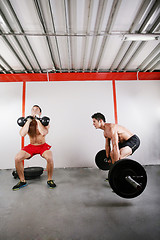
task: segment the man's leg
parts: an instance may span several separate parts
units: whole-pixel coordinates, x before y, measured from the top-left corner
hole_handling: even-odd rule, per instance
[[[51,189],[56,187],[56,185],[52,179],[53,173],[54,164],[53,161],[52,151],[48,150],[46,150],[42,155],[42,157],[46,159],[47,163],[47,167],[48,179],[47,184],[50,189],[51,187]]]
[[[120,149],[120,159],[118,159],[115,161],[113,161],[114,157],[114,154],[113,149],[110,153],[110,156],[112,160],[112,164],[113,164],[117,161],[121,159],[125,158],[132,154],[132,149],[128,146],[126,146]]]
[[[15,160],[15,164],[16,170],[21,182],[25,182],[24,171],[23,160],[24,160],[30,157],[31,155],[28,153],[22,150],[16,155]]]
[[[50,150],[46,150],[42,155],[42,157],[46,159],[47,163],[47,170],[48,176],[48,180],[52,180],[53,170],[54,166],[53,159],[52,151]]]
[[[125,158],[132,154],[132,149],[128,146],[126,146],[120,149],[120,159],[121,159]]]
[[[12,190],[16,191],[14,190],[18,190],[23,187],[27,186],[27,182],[26,184],[24,176],[24,171],[23,160],[25,160],[25,159],[30,157],[31,155],[28,153],[22,150],[16,155],[15,160],[15,164],[17,173],[20,179],[20,182],[15,185],[12,189]]]

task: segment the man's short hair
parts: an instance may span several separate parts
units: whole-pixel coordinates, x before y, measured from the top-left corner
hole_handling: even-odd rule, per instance
[[[106,122],[105,116],[101,113],[96,113],[92,115],[92,120],[94,118],[99,121],[100,120],[104,120],[102,121]]]
[[[40,114],[42,112],[41,107],[40,109],[39,105],[35,105],[32,107],[38,107],[40,111]]]

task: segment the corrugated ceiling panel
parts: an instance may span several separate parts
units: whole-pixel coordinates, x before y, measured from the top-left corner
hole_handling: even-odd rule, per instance
[[[91,52],[93,57],[91,59],[91,63],[90,70],[94,69],[93,70],[97,67],[96,66],[97,60],[99,53],[103,38],[104,37],[100,36],[98,37],[94,37],[95,41],[95,44],[94,49],[91,49]],[[93,54],[92,52],[93,51]]]
[[[83,34],[87,32],[88,15],[89,13],[89,5],[90,1],[88,0],[84,0],[80,1],[77,1],[77,7],[75,11],[76,13],[77,18],[76,16],[77,29],[76,32],[80,34]]]
[[[52,0],[51,2],[52,12],[54,19],[55,26],[56,32],[57,34],[61,34],[65,32],[66,32],[65,16],[64,11],[64,1],[60,0],[59,1],[55,0]]]
[[[148,41],[150,42],[146,42],[145,46],[143,48],[137,56],[133,61],[127,68],[128,69],[136,69],[138,65],[139,66],[143,60],[145,60],[145,59],[153,50],[158,44],[158,42],[156,41]],[[159,51],[160,54],[160,47],[158,52],[157,50],[157,55]]]
[[[113,4],[113,0],[109,1],[104,1],[104,10],[103,8],[104,14],[104,18],[102,20],[101,24],[101,28],[98,32],[100,33],[100,31],[103,35],[105,33],[107,24],[109,19],[111,9]]]
[[[121,37],[120,36],[118,41],[117,38],[117,36],[110,36],[108,42],[107,47],[108,48],[104,49],[104,54],[100,65],[100,69],[107,69],[109,70],[115,58],[117,53],[119,50],[122,43]]]
[[[45,37],[28,37],[30,44],[31,42],[32,48],[33,48],[36,55],[39,60],[39,62],[42,68],[47,69],[53,69],[53,66],[49,51],[46,41]]]
[[[62,64],[62,68],[64,69],[68,69],[69,68],[68,61],[68,52],[67,41],[67,37],[57,37],[59,45],[59,50]]]
[[[24,68],[16,57],[12,52],[11,50],[6,43],[1,37],[0,39],[0,51],[1,55],[12,68],[16,70],[20,70],[20,69],[24,70]]]
[[[10,1],[15,12],[25,32],[30,33],[41,33],[42,31],[42,29],[39,21],[37,16],[35,7],[34,2],[33,0],[20,0],[22,1],[17,0],[14,0]],[[13,16],[10,23],[12,27],[13,27],[17,25],[14,17]],[[16,28],[18,31],[18,27],[16,27]]]
[[[144,0],[125,0],[121,1],[121,4],[116,18],[113,29],[111,30],[114,32],[122,32],[129,31],[130,28],[136,16],[137,12],[137,11],[140,7],[143,1]]]
[[[2,32],[7,35],[0,37],[1,44],[0,47],[0,53],[4,59],[1,59],[2,66],[5,66],[7,71],[9,68],[5,62],[16,71],[41,71],[54,70],[61,71],[71,70],[75,71],[79,70],[88,71],[106,71],[110,70],[112,71],[131,70],[136,71],[138,67],[143,61],[154,49],[160,41],[153,41],[146,44],[139,42],[123,42],[122,37],[123,33],[132,29],[132,32],[139,30],[143,23],[143,26],[140,31],[150,30],[154,23],[158,24],[158,17],[160,13],[160,2],[155,0],[69,0],[0,0],[2,13],[0,18],[1,36]],[[12,36],[14,31],[16,33],[27,34],[33,34],[24,36]],[[83,34],[83,36],[76,36],[76,34]],[[59,34],[62,36],[53,36],[55,34]],[[10,37],[5,33],[10,32]],[[157,29],[155,24],[153,29]],[[156,70],[159,65],[157,63]],[[133,29],[134,22],[136,23]],[[53,34],[51,36],[46,34]],[[136,14],[141,13],[139,16]],[[157,58],[156,64],[159,59]]]

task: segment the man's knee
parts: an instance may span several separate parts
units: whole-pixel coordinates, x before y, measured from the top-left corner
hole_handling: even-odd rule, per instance
[[[18,163],[19,163],[26,159],[30,157],[30,154],[26,152],[22,151],[20,151],[15,157],[15,162]]]
[[[47,162],[48,163],[53,164],[53,158],[50,156],[46,158]]]
[[[53,164],[53,160],[52,153],[50,152],[46,152],[48,153],[45,153],[43,157],[46,159],[47,163]]]
[[[22,162],[24,160],[21,155],[17,154],[15,157],[15,162],[18,163]]]

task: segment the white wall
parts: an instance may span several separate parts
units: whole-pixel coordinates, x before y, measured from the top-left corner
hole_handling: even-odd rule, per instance
[[[150,164],[160,164],[160,81],[135,81],[127,82],[117,81],[116,84],[117,93],[117,97],[118,115],[119,123],[129,128],[133,132],[137,134],[141,138],[141,143],[140,147],[134,154],[131,158],[139,161],[140,163],[145,165]]]
[[[31,105],[37,104],[41,106],[43,110],[42,115],[46,115],[51,118],[50,127],[50,131],[46,139],[48,143],[52,145],[52,148],[54,157],[55,167],[95,167],[94,159],[95,155],[99,150],[104,148],[104,143],[103,132],[94,128],[92,124],[91,115],[98,111],[103,112],[112,121],[114,121],[112,94],[112,82],[42,82],[38,83],[27,83],[26,114],[30,112]],[[31,166],[37,163],[44,167],[46,163],[38,156],[36,156],[26,164]],[[28,144],[28,138],[26,142]]]
[[[19,149],[21,144],[21,140],[19,134],[19,128],[17,125],[17,118],[21,115],[22,107],[22,83],[0,83],[0,156],[1,154],[0,161],[0,169],[9,169],[14,168],[14,157],[17,152]]]
[[[114,122],[113,100],[112,91],[112,81],[104,82],[26,82],[26,115],[30,114],[31,107],[35,104],[39,104],[43,111],[42,115],[46,115],[51,118],[49,135],[46,136],[46,141],[53,146],[52,149],[56,168],[63,167],[96,167],[94,161],[95,154],[100,150],[104,148],[104,142],[103,131],[94,129],[92,122],[91,115],[96,112],[101,112],[105,115],[109,122]],[[160,150],[159,146],[160,138],[159,132],[160,128],[160,81],[116,81],[118,116],[118,123],[127,127],[141,138],[141,146],[134,154],[132,158],[143,164],[160,164]],[[0,123],[1,141],[0,148],[1,154],[0,165],[0,169],[14,168],[14,157],[21,147],[21,139],[19,133],[20,128],[16,122],[22,113],[22,83],[0,83],[0,113],[1,111]],[[36,156],[25,162],[25,166],[46,166],[46,161],[39,156]],[[29,138],[25,137],[25,144],[29,144]]]

